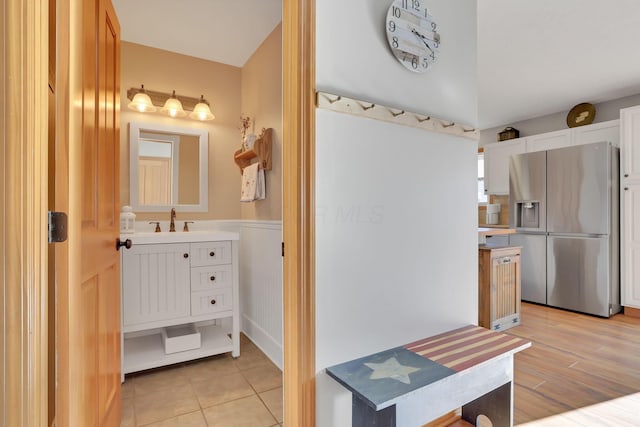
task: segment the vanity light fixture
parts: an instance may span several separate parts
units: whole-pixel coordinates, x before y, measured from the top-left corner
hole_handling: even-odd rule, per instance
[[[200,121],[213,120],[215,117],[212,113],[208,103],[202,94],[200,98],[194,98],[175,94],[175,89],[171,94],[144,89],[144,84],[140,88],[129,88],[127,91],[127,98],[132,101],[127,106],[133,110],[146,113],[159,111],[172,117],[185,117],[189,113],[189,118]],[[143,100],[142,107],[138,102],[139,98]]]
[[[165,103],[161,110],[161,112],[166,114],[172,117],[183,117],[187,115],[183,108],[180,100],[176,97],[175,90],[173,90],[171,97],[168,98]]]
[[[128,108],[134,110],[141,112],[154,112],[158,110],[153,104],[150,97],[146,92],[143,85],[141,85],[141,89],[136,93],[132,100],[128,105]]]
[[[190,118],[202,121],[212,120],[216,117],[212,113],[209,104],[204,98],[202,94],[199,101],[196,105],[193,110],[189,115]]]

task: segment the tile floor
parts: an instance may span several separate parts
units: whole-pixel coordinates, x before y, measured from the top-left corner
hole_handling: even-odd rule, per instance
[[[121,427],[263,427],[282,426],[283,419],[282,402],[282,372],[245,336],[241,334],[241,356],[234,360],[229,353],[163,368],[127,375],[122,387],[122,414]]]

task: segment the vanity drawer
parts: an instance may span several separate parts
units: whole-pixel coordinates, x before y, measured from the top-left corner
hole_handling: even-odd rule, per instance
[[[191,267],[207,266],[212,265],[229,264],[232,262],[231,247],[231,241],[220,241],[216,242],[206,242],[190,243]]]
[[[191,297],[191,312],[192,316],[197,316],[232,310],[232,303],[233,293],[231,287],[227,287],[223,288],[218,288],[207,291],[192,292]]]
[[[197,267],[191,267],[191,291],[202,291],[222,287],[231,287],[232,283],[232,264],[226,264],[224,265]]]

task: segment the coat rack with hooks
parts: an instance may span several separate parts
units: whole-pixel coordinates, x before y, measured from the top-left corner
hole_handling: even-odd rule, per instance
[[[346,97],[325,92],[316,92],[316,107],[326,109],[338,112],[346,113],[418,128],[424,129],[436,132],[455,135],[475,140],[479,139],[479,132],[474,127],[432,117],[370,102]]]
[[[247,150],[239,149],[234,154],[234,160],[240,169],[241,174],[245,168],[254,162],[252,161],[257,158],[257,160],[260,164],[259,168],[266,170],[272,170],[272,128],[263,128],[261,134],[256,139],[253,146]]]

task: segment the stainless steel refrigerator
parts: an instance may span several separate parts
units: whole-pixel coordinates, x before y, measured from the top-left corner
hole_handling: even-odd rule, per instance
[[[510,157],[510,226],[518,232],[510,237],[510,244],[522,246],[521,266],[522,300],[607,317],[620,311],[619,268],[619,220],[618,179],[619,157],[618,150],[609,143],[604,142],[516,155]]]

